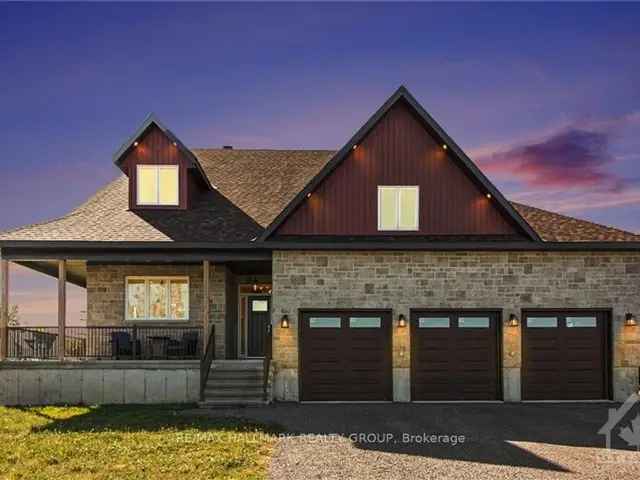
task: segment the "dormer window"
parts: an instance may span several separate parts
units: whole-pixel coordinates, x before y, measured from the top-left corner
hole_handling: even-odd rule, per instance
[[[137,206],[179,206],[179,165],[137,165]]]
[[[419,186],[378,186],[378,231],[417,231],[419,228]]]

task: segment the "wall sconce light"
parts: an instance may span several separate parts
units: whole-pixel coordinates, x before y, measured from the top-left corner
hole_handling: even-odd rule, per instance
[[[290,325],[289,322],[288,315],[284,314],[281,319],[280,326],[282,328],[288,329]]]
[[[514,313],[510,314],[508,325],[511,327],[518,327],[519,325],[519,320],[518,318]]]
[[[626,313],[625,318],[625,325],[628,326],[635,326],[637,325],[637,321],[635,317],[632,313]]]
[[[398,319],[397,324],[398,328],[404,328],[407,326],[407,322],[405,317],[404,314],[400,314],[398,317]]]

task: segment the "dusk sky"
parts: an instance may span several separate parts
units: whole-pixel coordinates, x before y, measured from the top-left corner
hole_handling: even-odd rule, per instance
[[[111,156],[152,111],[190,147],[221,147],[339,148],[401,83],[405,86],[510,199],[640,233],[640,4],[258,4],[0,4],[0,162],[2,166],[0,197],[0,230],[62,216],[118,175]],[[24,323],[55,323],[55,280],[12,266],[11,300],[19,305]],[[84,308],[83,290],[74,287],[69,293],[71,318]]]

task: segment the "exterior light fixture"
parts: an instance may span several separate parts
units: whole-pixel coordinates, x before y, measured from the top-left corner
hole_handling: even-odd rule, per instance
[[[286,314],[282,316],[280,323],[280,327],[286,329],[288,329],[290,325],[289,323],[288,314],[287,316]]]
[[[356,150],[358,147],[357,143],[356,145],[355,143],[352,148],[354,150]]]
[[[140,142],[136,141],[133,143],[134,147],[136,147],[140,144],[138,143]]]
[[[519,325],[519,321],[518,317],[514,314],[512,313],[511,315],[510,313],[508,325],[511,327],[518,327]]]
[[[405,317],[404,314],[400,314],[398,317],[398,319],[397,324],[398,328],[404,328],[407,326],[407,322]]]
[[[311,197],[311,193],[310,192],[307,194],[307,198],[310,198]]]
[[[446,150],[448,149],[448,146],[445,144],[443,144],[442,147],[445,151]]]
[[[637,322],[635,316],[631,313],[626,313],[625,318],[625,325],[628,326],[636,326],[637,324]]]
[[[173,143],[174,144],[172,145],[177,147],[177,142],[174,141]]]
[[[493,196],[489,193],[487,193],[486,196],[487,199],[491,199],[492,197]]]

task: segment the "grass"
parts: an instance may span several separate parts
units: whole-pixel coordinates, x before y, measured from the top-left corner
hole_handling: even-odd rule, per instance
[[[190,479],[260,479],[265,477],[277,430],[273,427],[258,425],[235,419],[218,419],[192,416],[181,414],[182,406],[102,406],[98,407],[64,407],[0,408],[0,479],[56,479]]]

